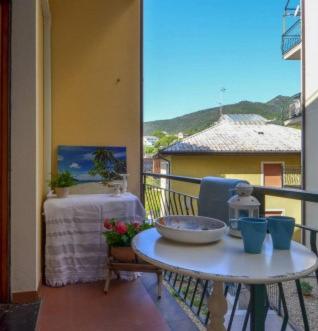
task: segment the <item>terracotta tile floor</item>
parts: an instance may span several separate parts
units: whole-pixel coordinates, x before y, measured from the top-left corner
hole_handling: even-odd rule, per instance
[[[141,278],[132,282],[112,280],[109,294],[104,295],[103,290],[104,282],[85,284],[71,285],[60,288],[41,287],[41,295],[42,299],[37,324],[36,331],[144,331],[198,331],[197,328],[164,287],[161,300],[156,299],[156,279],[155,275],[144,274]],[[266,330],[280,330],[282,322],[281,318],[271,310],[266,320]],[[233,331],[241,330],[246,311],[237,311],[232,327]],[[20,329],[11,323],[9,328],[3,330],[23,331],[33,330],[33,327]],[[226,326],[230,315],[226,315]],[[292,330],[288,325],[287,330]]]
[[[41,293],[42,300],[37,325],[37,331],[112,331],[157,331],[180,330],[177,323],[187,323],[187,330],[196,330],[186,316],[179,312],[175,315],[174,320],[168,320],[158,307],[158,305],[147,291],[142,278],[132,282],[113,280],[108,294],[104,296],[103,289],[103,282],[85,284],[71,285],[60,288],[53,288],[42,286]],[[146,280],[148,287],[153,284],[152,279],[147,278]],[[171,309],[179,309],[175,307]]]

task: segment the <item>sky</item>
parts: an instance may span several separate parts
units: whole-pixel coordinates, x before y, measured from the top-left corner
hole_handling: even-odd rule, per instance
[[[222,99],[221,94],[223,94],[223,104],[229,104],[244,100],[266,102],[278,95],[292,95],[300,91],[300,61],[283,61],[281,53],[282,16],[285,0],[266,0],[261,1],[249,0],[240,1],[228,0],[144,0],[144,120],[147,121],[171,118],[202,109],[218,106]],[[222,87],[227,90],[223,93],[219,92]]]

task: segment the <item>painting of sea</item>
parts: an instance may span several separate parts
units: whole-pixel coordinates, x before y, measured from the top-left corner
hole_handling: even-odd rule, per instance
[[[78,183],[101,182],[109,182],[115,180],[121,179],[120,174],[127,174],[127,166],[126,147],[102,146],[58,146],[58,171],[60,172],[69,171]]]

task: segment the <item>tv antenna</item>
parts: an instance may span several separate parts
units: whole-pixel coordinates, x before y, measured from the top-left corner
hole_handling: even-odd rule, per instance
[[[222,87],[219,91],[220,95],[220,99],[219,106],[220,106],[219,113],[220,117],[222,117],[223,113],[224,95],[227,90],[226,88]]]

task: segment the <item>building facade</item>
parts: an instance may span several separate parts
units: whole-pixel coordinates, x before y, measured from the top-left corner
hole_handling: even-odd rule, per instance
[[[247,180],[253,185],[262,185],[278,187],[300,187],[301,181],[301,134],[300,130],[285,127],[268,123],[262,116],[253,115],[224,115],[222,119],[213,126],[199,133],[184,139],[168,147],[159,153],[170,161],[170,172],[179,176],[199,177],[212,176],[228,178],[237,178]],[[277,197],[266,197],[267,215],[289,215],[295,217],[299,224],[301,220],[301,203]],[[198,195],[198,185],[179,182],[171,182],[172,188],[177,191],[192,195]]]

